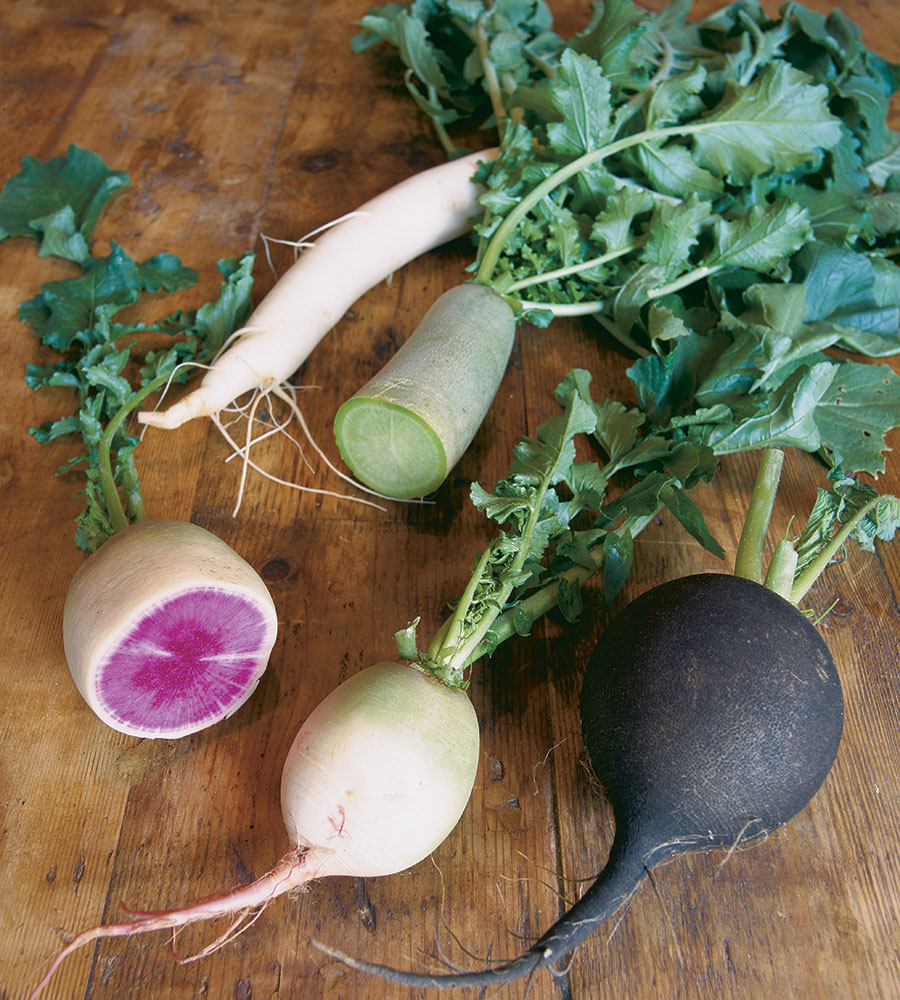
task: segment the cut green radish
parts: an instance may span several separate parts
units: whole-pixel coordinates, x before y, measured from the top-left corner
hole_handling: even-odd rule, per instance
[[[468,284],[449,289],[432,305],[416,329],[385,367],[339,409],[335,419],[335,436],[342,457],[357,478],[373,490],[390,497],[411,498],[430,493],[440,485],[472,441],[500,385],[514,341],[516,322],[512,308],[498,295],[484,286]]]
[[[92,710],[112,728],[130,735],[154,738],[176,738],[197,732],[232,714],[252,693],[264,671],[276,637],[277,617],[272,597],[254,569],[219,538],[199,526],[184,521],[141,521],[114,534],[77,572],[68,591],[63,616],[63,637],[66,656],[76,686]]]

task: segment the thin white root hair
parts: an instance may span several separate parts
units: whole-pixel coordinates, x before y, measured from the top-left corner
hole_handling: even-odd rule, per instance
[[[387,510],[383,506],[360,497],[356,497],[323,488],[313,487],[296,483],[280,478],[262,467],[252,460],[247,446],[241,447],[234,439],[217,415],[210,419],[236,454],[240,456],[245,469],[249,468],[273,483],[303,492],[349,500],[355,502],[374,507],[382,511]],[[232,515],[236,517],[242,502],[242,488],[246,477],[242,469],[241,486]],[[258,443],[258,439],[254,439],[251,444]]]
[[[719,866],[721,868],[725,866],[736,852],[743,845],[745,833],[754,825],[762,822],[761,818],[750,818],[744,825],[738,833],[733,843],[731,844],[721,860]],[[750,837],[750,841],[755,840],[755,837]]]
[[[298,240],[290,240],[281,238],[271,237],[261,233],[260,237],[264,246],[267,262],[271,271],[275,274],[275,268],[271,258],[270,249],[270,243],[294,247],[294,258],[297,259],[302,251],[310,249],[315,245],[312,238],[349,219],[370,215],[366,212],[357,210],[349,212],[314,229]]]
[[[255,418],[257,423],[267,428],[254,439],[254,443],[260,443],[273,435],[281,434],[291,442],[297,449],[305,465],[310,472],[316,471],[306,456],[300,441],[286,430],[290,426],[291,417],[289,416],[283,420],[270,425],[260,418]],[[238,452],[234,452],[225,459],[226,464],[244,455],[244,449]],[[239,419],[236,415],[233,421],[223,422],[223,426],[228,427]]]
[[[247,930],[258,920],[269,904],[269,899],[256,908],[248,908],[240,912],[236,918],[226,930],[213,941],[199,950],[184,956],[178,954],[175,944],[177,936],[184,928],[173,928],[172,933],[171,946],[175,962],[180,965],[185,965],[208,957],[229,944]]]
[[[273,387],[272,392],[287,405],[297,420],[300,426],[313,448],[328,468],[342,479],[356,488],[370,495],[383,500],[398,502],[405,502],[400,498],[393,497],[368,488],[335,466],[318,444],[310,431],[304,416],[296,401],[296,389],[289,383]],[[420,498],[404,501],[416,504],[429,504],[434,502]]]
[[[658,886],[652,869],[648,869],[646,874],[661,909],[663,920],[667,929],[671,935],[678,961],[682,966],[684,963],[684,958],[675,926]]]

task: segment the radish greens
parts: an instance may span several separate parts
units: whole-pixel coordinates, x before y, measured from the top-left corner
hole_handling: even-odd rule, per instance
[[[719,455],[754,447],[792,446],[821,454],[828,462],[875,474],[883,470],[884,434],[899,421],[900,379],[887,365],[854,361],[846,352],[882,359],[900,352],[900,272],[895,261],[900,234],[900,138],[888,125],[889,102],[900,80],[900,68],[864,48],[857,28],[837,11],[826,18],[790,2],[772,19],[755,3],[736,3],[701,21],[687,21],[690,4],[675,1],[658,13],[645,12],[626,0],[595,4],[589,25],[566,42],[553,33],[549,8],[544,3],[416,1],[376,8],[361,20],[358,51],[384,41],[398,51],[407,87],[435,124],[445,148],[458,146],[449,133],[492,124],[499,134],[499,152],[478,168],[480,214],[473,224],[476,247],[470,278],[505,299],[520,320],[544,328],[556,317],[588,316],[637,359],[630,370],[640,408],[652,426],[712,446]]]
[[[42,164],[27,156],[20,173],[7,181],[0,196],[0,236],[31,237],[40,243],[40,254],[62,256],[80,269],[79,274],[43,284],[38,295],[22,304],[18,315],[58,359],[27,367],[26,381],[32,388],[63,387],[73,391],[77,409],[30,431],[41,444],[80,438],[81,451],[60,467],[59,475],[80,467],[85,474],[85,504],[77,520],[76,543],[91,554],[74,575],[63,606],[62,637],[67,663],[78,691],[97,716],[114,729],[136,737],[173,739],[201,730],[236,711],[254,691],[276,638],[277,616],[272,598],[258,574],[236,551],[196,523],[146,519],[134,457],[137,439],[128,432],[125,422],[135,407],[170,381],[184,382],[190,368],[211,359],[247,312],[252,257],[220,262],[223,285],[216,301],[189,312],[178,311],[155,321],[118,322],[117,313],[151,294],[180,292],[197,282],[197,274],[172,254],[160,254],[139,263],[113,240],[107,256],[95,256],[89,251],[93,228],[107,199],[127,182],[126,175],[108,170],[97,155],[72,146],[65,156]]]

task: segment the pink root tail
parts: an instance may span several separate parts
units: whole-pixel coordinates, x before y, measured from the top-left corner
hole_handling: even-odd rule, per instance
[[[236,914],[240,915],[217,940],[186,961],[206,956],[226,944],[254,920],[253,911],[261,911],[273,899],[311,880],[315,874],[304,863],[305,853],[294,848],[268,872],[256,880],[219,895],[177,909],[141,912],[128,911],[135,918],[127,922],[96,926],[78,934],[63,948],[56,953],[43,977],[28,996],[28,1000],[36,1000],[65,958],[88,943],[104,938],[122,937],[159,930],[180,928],[190,924]]]

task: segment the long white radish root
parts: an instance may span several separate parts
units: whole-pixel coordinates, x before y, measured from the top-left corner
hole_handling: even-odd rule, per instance
[[[216,414],[242,395],[255,389],[267,391],[287,381],[306,359],[318,343],[363,294],[414,258],[467,232],[478,209],[478,188],[472,180],[478,163],[494,159],[497,149],[487,149],[418,173],[367,202],[324,233],[283,276],[255,310],[230,347],[217,359],[198,387],[163,412],[143,411],[137,415],[140,423],[171,430],[191,419]]]

